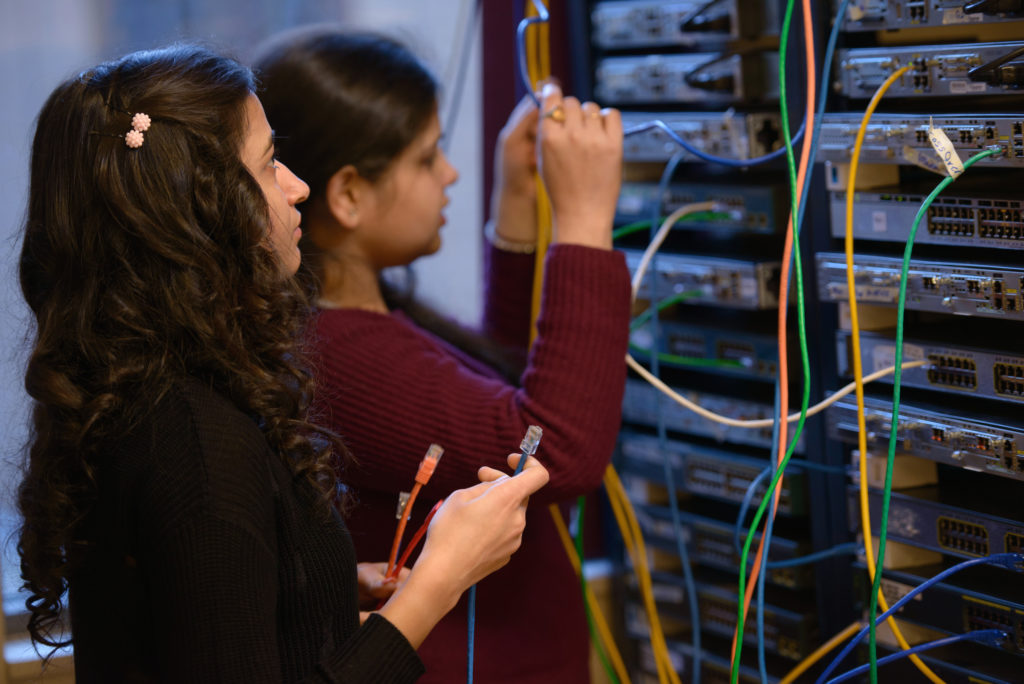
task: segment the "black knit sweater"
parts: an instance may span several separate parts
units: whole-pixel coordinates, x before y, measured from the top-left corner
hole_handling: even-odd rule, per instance
[[[348,534],[338,518],[319,515],[313,498],[273,453],[255,423],[222,396],[196,382],[186,383],[166,397],[135,429],[109,445],[98,468],[99,499],[84,528],[87,547],[82,564],[71,579],[70,600],[77,682],[148,681],[199,682],[410,682],[422,675],[423,667],[412,647],[387,620],[375,615],[359,626],[355,554]]]

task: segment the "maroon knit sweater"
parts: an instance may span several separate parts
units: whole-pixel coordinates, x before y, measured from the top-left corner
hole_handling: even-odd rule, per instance
[[[319,358],[319,418],[341,433],[357,461],[340,475],[359,501],[347,518],[360,561],[386,560],[394,534],[397,493],[410,490],[420,460],[431,443],[441,444],[446,451],[429,484],[421,492],[410,519],[406,542],[434,503],[454,489],[475,485],[481,464],[507,470],[506,455],[517,450],[528,425],[537,423],[545,432],[536,456],[552,474],[549,484],[532,497],[523,544],[507,566],[478,584],[474,680],[480,684],[500,682],[569,684],[588,681],[588,635],[578,582],[555,531],[547,505],[597,489],[611,457],[618,430],[626,370],[623,360],[628,344],[629,276],[621,253],[571,245],[554,245],[547,254],[538,335],[518,387],[506,383],[490,370],[414,325],[400,312],[389,315],[351,309],[325,310],[317,317],[315,341]],[[490,249],[483,330],[500,342],[526,345],[534,257]],[[428,670],[422,681],[450,684],[466,679],[466,598],[437,626],[418,651]]]

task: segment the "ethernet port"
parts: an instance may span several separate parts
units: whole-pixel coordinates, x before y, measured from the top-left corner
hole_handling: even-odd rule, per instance
[[[976,364],[972,359],[938,354],[930,354],[927,359],[930,363],[927,373],[928,380],[931,384],[970,391],[974,391],[977,386]]]
[[[994,387],[997,394],[1004,396],[1015,398],[1024,398],[1024,365],[1018,364],[999,363],[994,365],[993,370]]]
[[[945,516],[940,516],[937,521],[938,531],[938,545],[942,548],[966,555],[983,556],[988,555],[989,551],[988,531],[984,526],[955,519]]]

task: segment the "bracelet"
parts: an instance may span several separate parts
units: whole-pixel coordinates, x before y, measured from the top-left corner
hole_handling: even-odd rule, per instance
[[[484,233],[486,240],[496,248],[502,251],[521,254],[533,254],[536,250],[536,242],[531,243],[512,241],[503,238],[496,234],[496,223],[492,220],[487,222]]]

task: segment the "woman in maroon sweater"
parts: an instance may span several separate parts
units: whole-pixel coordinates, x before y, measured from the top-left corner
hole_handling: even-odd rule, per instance
[[[256,62],[263,86],[261,96],[278,135],[280,157],[310,183],[311,195],[304,217],[304,247],[320,286],[315,342],[319,352],[319,417],[343,435],[356,460],[342,476],[359,500],[349,525],[359,554],[388,554],[398,492],[408,490],[428,443],[443,444],[445,455],[413,511],[411,526],[417,526],[435,500],[468,483],[493,449],[515,449],[530,423],[545,429],[538,456],[552,478],[533,503],[561,502],[598,488],[614,447],[624,384],[629,308],[629,276],[621,255],[611,250],[611,228],[621,171],[622,128],[618,112],[563,96],[555,86],[544,89],[542,111],[562,110],[564,117],[541,116],[528,98],[512,114],[499,140],[493,229],[489,242],[484,333],[499,344],[526,351],[536,235],[534,168],[536,157],[554,210],[555,234],[546,262],[538,333],[518,382],[511,382],[470,353],[460,339],[432,334],[413,321],[406,307],[392,308],[379,277],[383,268],[405,265],[439,248],[446,189],[458,176],[438,147],[437,84],[419,61],[400,45],[378,36],[343,34],[320,29],[282,37]],[[475,672],[477,682],[588,682],[588,635],[579,587],[547,510],[535,505],[522,548],[507,569],[478,585]],[[466,613],[464,605],[439,624],[420,649],[429,682],[456,682],[466,678]]]

